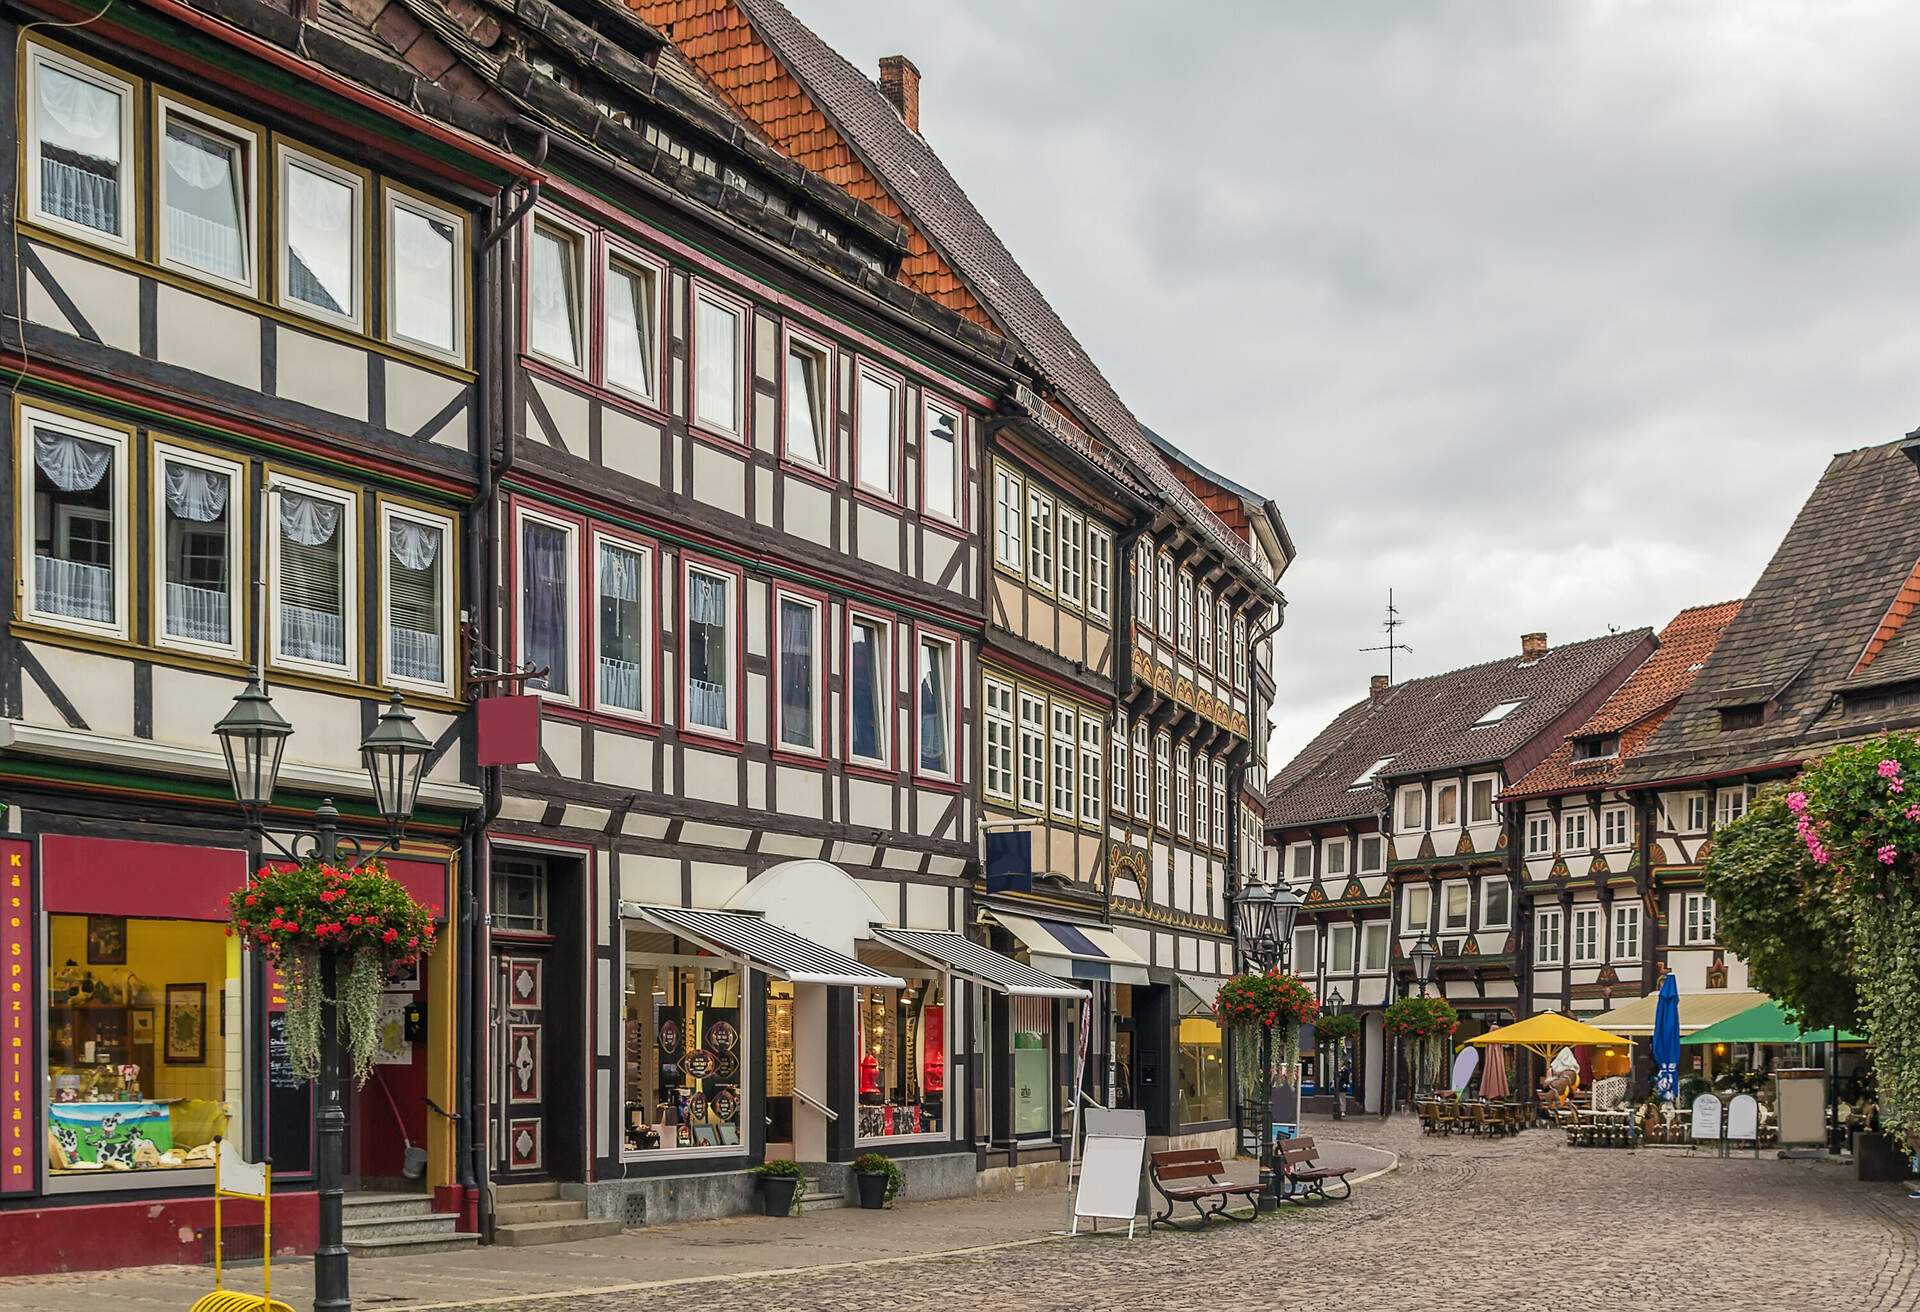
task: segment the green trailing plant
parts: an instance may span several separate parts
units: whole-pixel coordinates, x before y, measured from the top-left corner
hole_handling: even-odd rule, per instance
[[[286,1004],[287,1057],[295,1070],[311,1079],[318,1074],[321,1033],[323,954],[336,956],[335,995],[342,1038],[355,1085],[366,1083],[377,1047],[382,991],[394,972],[411,966],[434,949],[435,931],[431,914],[376,859],[354,867],[308,858],[292,866],[261,869],[229,896],[229,935],[237,935],[263,953],[280,973]]]
[[[877,1152],[868,1152],[856,1156],[851,1164],[854,1172],[861,1175],[881,1174],[887,1177],[885,1201],[889,1203],[906,1190],[907,1184],[905,1175],[895,1160]]]
[[[1297,975],[1273,969],[1263,972],[1248,971],[1224,981],[1214,1003],[1215,1015],[1232,1042],[1236,1076],[1243,1105],[1253,1104],[1260,1094],[1260,1052],[1263,1028],[1272,1028],[1269,1073],[1277,1084],[1290,1082],[1300,1060],[1299,1025],[1316,1021],[1320,1007],[1310,986]]]
[[[1443,998],[1411,996],[1396,1000],[1387,1007],[1383,1019],[1387,1032],[1398,1036],[1407,1044],[1412,1060],[1416,1090],[1430,1087],[1436,1075],[1446,1064],[1450,1037],[1458,1027],[1459,1019],[1456,1009]]]

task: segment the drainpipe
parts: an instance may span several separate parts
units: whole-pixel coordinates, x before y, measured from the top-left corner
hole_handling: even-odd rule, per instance
[[[1246,772],[1251,764],[1253,748],[1251,737],[1254,727],[1250,717],[1248,741],[1234,752],[1229,768],[1229,800],[1237,815]],[[1243,836],[1236,824],[1229,846],[1227,893],[1229,906],[1243,881],[1247,864]],[[1269,624],[1248,637],[1249,660],[1259,644],[1284,627],[1285,607],[1281,603]],[[1256,681],[1255,673],[1251,668],[1247,674],[1250,710]]]

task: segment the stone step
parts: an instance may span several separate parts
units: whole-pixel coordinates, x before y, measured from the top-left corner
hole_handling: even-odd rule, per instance
[[[377,1239],[416,1235],[451,1233],[457,1229],[457,1219],[453,1214],[426,1212],[418,1215],[363,1217],[354,1213],[347,1213],[343,1218],[343,1233],[347,1239]]]
[[[801,1199],[801,1212],[838,1209],[848,1206],[846,1195],[840,1192],[817,1192],[811,1189]]]
[[[406,1217],[432,1214],[431,1198],[423,1194],[357,1193],[343,1196],[343,1217],[347,1219],[385,1217]]]
[[[496,1225],[513,1225],[586,1218],[586,1205],[582,1200],[557,1198],[537,1201],[500,1203],[495,1210]]]
[[[545,1181],[541,1182],[495,1184],[491,1189],[496,1204],[555,1199],[561,1196],[558,1182]]]
[[[494,1241],[497,1245],[515,1247],[572,1242],[619,1234],[623,1227],[619,1220],[594,1220],[579,1218],[495,1226]]]
[[[478,1244],[479,1235],[448,1230],[432,1234],[399,1236],[388,1238],[372,1238],[361,1240],[348,1237],[344,1244],[354,1258],[410,1257],[421,1254],[472,1248]]]

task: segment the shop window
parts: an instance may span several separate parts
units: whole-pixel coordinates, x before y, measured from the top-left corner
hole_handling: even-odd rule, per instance
[[[604,288],[604,380],[609,386],[647,400],[657,399],[658,321],[658,273],[653,267],[611,255],[608,260]]]
[[[1223,1121],[1227,1118],[1226,1066],[1221,1026],[1209,1016],[1185,1016],[1179,1022],[1179,1072],[1178,1117],[1183,1126]]]
[[[860,1140],[944,1134],[947,1123],[948,1016],[946,983],[942,977],[899,969],[906,988],[858,988],[854,989],[858,1103],[856,1133]]]
[[[446,691],[451,684],[450,564],[451,522],[438,517],[387,506],[384,511],[383,591],[385,602],[387,680]]]
[[[464,221],[453,213],[408,194],[389,189],[386,199],[388,338],[459,362],[463,356],[465,322]]]
[[[362,174],[322,160],[283,144],[279,148],[280,304],[358,331],[363,321],[364,216],[366,179]]]
[[[1052,1135],[1054,1086],[1052,1063],[1053,1004],[1052,999],[1022,996],[1010,999],[1012,1056],[1012,1126],[1015,1137]]]
[[[156,446],[155,513],[161,527],[158,549],[163,586],[156,597],[159,640],[164,644],[211,649],[222,654],[238,655],[239,640],[234,612],[234,566],[239,557],[237,490],[243,486],[244,472],[237,463],[163,446]]]
[[[954,522],[962,520],[959,484],[960,468],[958,445],[959,418],[956,412],[944,405],[928,399],[923,408],[923,510],[932,516]]]
[[[826,348],[795,336],[788,340],[785,382],[785,451],[788,458],[823,470],[827,468],[828,436],[828,400],[829,354]]]
[[[858,763],[884,768],[889,764],[891,737],[887,710],[891,685],[891,627],[883,621],[857,616],[849,623],[849,756]]]
[[[569,369],[578,369],[582,362],[582,240],[570,230],[545,221],[536,221],[532,228],[527,315],[529,348],[536,354]]]
[[[744,1095],[749,1075],[748,1011],[742,1000],[743,969],[735,965],[695,962],[663,953],[635,953],[631,949],[636,940],[668,942],[666,935],[630,935],[626,961],[623,1015],[625,1053],[623,1139],[626,1152],[744,1150]],[[769,1095],[774,1094],[770,1068]]]
[[[863,489],[891,499],[895,494],[896,451],[899,422],[899,388],[893,381],[863,367],[858,376],[855,442],[855,482]]]
[[[357,499],[350,493],[281,478],[274,483],[279,495],[268,499],[275,515],[270,564],[276,659],[286,664],[316,667],[334,673],[353,674],[357,612],[353,589],[357,532]]]
[[[695,387],[694,392],[694,420],[699,426],[734,438],[744,434],[742,397],[745,321],[743,310],[702,287],[695,293],[694,336]]]
[[[159,251],[160,263],[204,275],[250,291],[255,281],[254,233],[258,135],[159,97],[160,129],[158,171],[160,180]]]
[[[686,591],[684,648],[685,728],[731,737],[735,731],[734,696],[734,666],[735,580],[733,576],[690,565],[686,572]]]
[[[597,576],[598,606],[596,703],[601,709],[638,716],[649,714],[652,688],[649,641],[653,581],[651,551],[623,542],[599,537],[597,541]]]
[[[547,671],[529,681],[529,687],[566,701],[574,699],[573,659],[575,551],[574,526],[522,511],[519,526],[518,654],[522,665]]]
[[[39,221],[130,252],[133,245],[132,185],[127,170],[136,94],[132,84],[81,61],[31,44],[28,50],[28,139],[27,188],[30,214]]]
[[[778,743],[781,748],[816,755],[821,749],[819,723],[819,639],[821,628],[821,603],[813,599],[782,592],[777,594]]]
[[[31,495],[20,504],[24,540],[31,543],[33,566],[27,601],[28,617],[115,636],[127,635],[125,505],[128,470],[127,435],[123,432],[28,408],[21,412],[20,468],[31,470]]]
[[[240,1037],[244,1032],[239,947],[218,922],[55,914],[48,917],[46,1092],[49,1104],[47,1160],[56,1179],[212,1168],[215,1139],[243,1123]]]

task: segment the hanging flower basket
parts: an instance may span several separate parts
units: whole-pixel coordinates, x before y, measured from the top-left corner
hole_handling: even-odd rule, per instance
[[[246,886],[229,894],[230,931],[256,946],[279,970],[286,999],[285,1023],[288,1058],[294,1069],[312,1079],[318,1074],[321,1027],[321,957],[328,952],[337,956],[336,1000],[355,1084],[365,1084],[376,1052],[382,989],[393,975],[431,952],[436,938],[431,915],[376,859],[355,867],[343,867],[309,858],[292,867],[258,870]]]
[[[1313,1022],[1319,1014],[1319,1005],[1310,986],[1297,975],[1271,970],[1264,973],[1248,972],[1230,978],[1221,986],[1215,1002],[1216,1017],[1231,1037],[1242,1102],[1253,1101],[1259,1094],[1260,1043],[1263,1027],[1272,1026],[1271,1073],[1276,1082],[1289,1083],[1300,1058],[1299,1025]]]
[[[1415,1065],[1415,1089],[1428,1087],[1447,1061],[1449,1040],[1459,1024],[1458,1012],[1444,998],[1411,996],[1399,999],[1390,1004],[1384,1014],[1384,1025],[1387,1031],[1406,1040]]]

